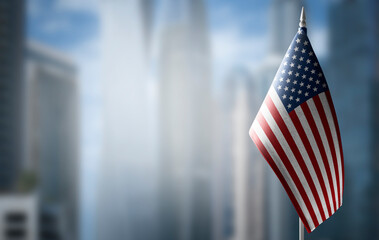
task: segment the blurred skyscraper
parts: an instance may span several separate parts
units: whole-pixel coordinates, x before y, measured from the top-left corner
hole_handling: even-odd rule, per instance
[[[22,162],[23,152],[23,115],[23,81],[22,77],[23,61],[24,35],[24,0],[2,0],[0,3],[0,78],[0,110],[1,114],[0,123],[0,160],[1,164],[0,177],[0,191],[5,192],[13,190],[16,184],[19,175]]]
[[[102,1],[100,6],[101,30],[102,69],[103,99],[104,106],[103,110],[104,122],[103,154],[100,165],[97,199],[97,240],[108,240],[131,239],[139,240],[156,238],[156,231],[155,227],[157,220],[155,210],[155,205],[157,201],[155,185],[156,177],[152,144],[153,135],[149,123],[148,82],[148,49],[151,27],[152,1],[129,0],[129,1],[110,0]]]
[[[211,141],[212,136],[211,123],[210,53],[205,5],[203,0],[168,0],[163,2],[162,15],[162,25],[160,33],[159,78],[159,93],[160,101],[159,105],[160,181],[160,236],[160,240],[185,240],[194,239],[199,240],[211,238],[212,227],[211,216],[211,184],[212,174]]]
[[[254,76],[257,82],[258,89],[255,93],[260,95],[260,103],[262,102],[271,84],[279,66],[292,39],[297,32],[299,20],[299,13],[301,9],[301,2],[297,0],[272,0],[269,12],[269,44],[268,54],[256,71],[254,71]],[[281,184],[268,164],[265,162],[264,167],[260,170],[265,172],[265,204],[264,208],[265,216],[264,224],[265,232],[265,239],[272,240],[296,239],[297,235],[298,217],[294,208],[283,188]],[[259,157],[261,161],[265,161],[263,157]]]
[[[379,239],[378,225],[379,203],[378,191],[379,187],[379,167],[378,163],[379,155],[378,149],[379,129],[378,93],[379,89],[378,58],[379,26],[379,6],[377,1],[371,0],[366,1],[354,0],[333,1],[330,11],[330,32],[330,55],[328,67],[329,73],[329,82],[339,121],[343,146],[345,167],[345,179],[344,200],[342,208],[337,212],[332,224],[327,225],[314,234],[314,240],[322,237],[332,239]]]
[[[78,95],[78,83],[76,77],[76,68],[73,62],[63,54],[53,49],[34,42],[29,42],[26,49],[26,70],[27,128],[27,156],[24,168],[27,172],[35,174],[38,181],[37,191],[39,196],[39,239],[55,239],[74,240],[78,239],[78,190],[79,184],[78,127],[79,122],[78,109],[79,102]]]

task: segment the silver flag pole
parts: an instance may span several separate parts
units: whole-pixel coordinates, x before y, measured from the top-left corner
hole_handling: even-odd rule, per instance
[[[302,27],[306,27],[306,18],[305,14],[304,7],[302,7],[300,18],[299,26]],[[299,219],[299,240],[304,240],[304,226],[300,218]]]
[[[304,226],[300,218],[299,219],[299,240],[304,240]]]

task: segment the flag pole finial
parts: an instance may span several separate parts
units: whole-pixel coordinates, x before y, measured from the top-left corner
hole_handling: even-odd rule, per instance
[[[302,7],[300,18],[299,26],[302,27],[306,27],[306,17],[304,7]]]

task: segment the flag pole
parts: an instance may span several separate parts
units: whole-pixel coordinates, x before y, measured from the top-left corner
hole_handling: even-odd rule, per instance
[[[299,219],[299,240],[304,240],[304,226],[300,218]]]
[[[305,14],[304,7],[302,7],[301,12],[300,18],[299,27],[306,27],[306,18]],[[304,240],[304,226],[299,216],[299,240]]]

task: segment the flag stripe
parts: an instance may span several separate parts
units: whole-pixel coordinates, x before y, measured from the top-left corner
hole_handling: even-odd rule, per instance
[[[319,144],[316,139],[320,136],[312,134],[316,128],[314,122],[308,122],[307,116],[305,112],[303,111],[302,107],[298,107],[294,111],[289,114],[294,116],[299,119],[302,128],[303,128],[309,142],[316,157],[317,161],[315,164],[319,166],[321,171],[323,180],[325,183],[329,201],[329,206],[331,209],[331,214],[333,214],[335,210],[333,204],[334,200],[333,195],[333,190],[330,185],[331,181],[332,181],[331,176],[328,166],[324,164],[328,164],[326,159],[324,159],[325,153],[321,153],[319,146],[320,142]],[[303,106],[304,108],[308,106]]]
[[[335,108],[331,98],[330,91],[326,91],[326,97],[328,101],[328,103],[331,109],[331,111],[333,118],[334,123],[336,127],[337,134],[339,142],[339,148],[341,156],[342,178],[342,187],[341,191],[343,196],[344,186],[344,161],[342,145],[339,125],[337,119]],[[343,200],[341,198],[341,206]]]
[[[313,223],[313,225],[318,225],[319,223],[309,198],[305,191],[303,186],[288,158],[284,150],[280,144],[274,133],[266,121],[261,112],[259,112],[257,116],[257,119],[259,124],[268,138],[268,139],[271,143],[278,154],[280,159],[283,161],[285,167],[288,171],[296,186],[299,192],[303,199],[312,219]]]
[[[313,135],[315,139],[319,150],[320,150],[321,158],[323,162],[324,167],[325,167],[328,178],[329,184],[332,194],[332,199],[333,199],[332,203],[333,209],[333,214],[337,208],[335,203],[336,201],[334,193],[335,193],[334,188],[332,174],[324,146],[319,132],[314,119],[312,116],[310,109],[307,103],[305,103],[301,105],[300,104],[302,112],[307,120]]]
[[[275,121],[281,132],[284,136],[280,140],[282,144],[289,145],[289,148],[284,145],[284,149],[290,149],[295,157],[297,161],[291,156],[287,156],[293,161],[291,161],[296,169],[301,169],[299,176],[304,182],[304,177],[306,178],[305,185],[306,192],[312,195],[310,199],[313,201],[315,200],[317,205],[316,214],[321,214],[321,222],[325,220],[327,212],[325,202],[320,200],[320,196],[323,196],[322,192],[320,187],[316,188],[315,184],[316,180],[318,184],[316,173],[313,177],[312,177],[309,171],[314,168],[311,165],[307,166],[302,155],[299,150],[302,144],[299,140],[297,145],[292,134],[295,135],[296,131],[293,127],[292,130],[295,130],[290,132],[287,125],[289,125],[290,121],[284,121],[272,99],[270,98],[278,95],[275,92],[270,91],[265,101],[267,107]],[[280,105],[283,109],[284,107],[281,102],[276,105]],[[289,119],[288,113],[286,111],[287,119]],[[322,203],[322,201],[324,203],[324,207]],[[306,151],[301,151],[304,153]]]
[[[292,182],[287,180],[286,180],[273,159],[270,155],[255,131],[252,126],[250,131],[250,135],[252,139],[261,153],[264,157],[279,179],[284,188],[288,195],[296,210],[304,225],[308,232],[312,231],[311,230],[310,225],[307,220],[304,214],[302,209],[299,204],[300,200],[294,196],[298,195],[292,190],[287,182]],[[303,203],[300,205],[304,205]],[[314,227],[312,227],[313,231]]]
[[[321,102],[325,112],[326,116],[330,129],[334,145],[335,146],[333,146],[336,151],[336,157],[337,157],[336,161],[337,161],[339,181],[338,184],[339,188],[338,192],[339,196],[339,206],[341,205],[342,193],[342,170],[341,163],[342,159],[340,150],[339,145],[340,139],[339,139],[337,134],[336,129],[330,107],[327,99],[325,93],[321,93],[319,96]]]
[[[327,187],[328,185],[325,183],[324,178],[319,165],[316,157],[309,140],[306,134],[304,129],[301,124],[299,119],[296,113],[296,111],[292,111],[289,115],[299,135],[310,158],[310,162],[311,162],[316,173],[319,183],[321,187],[328,213],[327,215],[328,217],[332,215],[332,211],[330,205],[330,204],[332,200],[330,193],[330,188],[328,194]]]
[[[320,133],[328,157],[329,165],[330,166],[333,180],[335,194],[336,200],[335,204],[337,209],[339,205],[339,195],[338,191],[339,187],[338,183],[339,181],[338,172],[336,164],[336,160],[334,148],[332,144],[332,140],[329,127],[327,122],[326,117],[320,102],[318,96],[316,96],[308,101],[307,102],[308,106],[309,106],[314,119],[315,119],[316,125]]]

